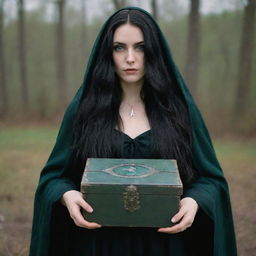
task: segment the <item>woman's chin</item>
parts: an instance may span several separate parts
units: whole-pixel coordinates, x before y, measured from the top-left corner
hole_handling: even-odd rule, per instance
[[[141,76],[140,78],[136,77],[131,77],[127,78],[128,77],[121,79],[121,83],[122,82],[126,84],[138,84],[136,83],[140,84],[143,80],[143,79]]]

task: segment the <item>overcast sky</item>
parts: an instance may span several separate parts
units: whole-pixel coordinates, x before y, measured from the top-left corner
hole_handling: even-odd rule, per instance
[[[201,0],[200,10],[202,14],[214,13],[218,13],[227,10],[231,10],[236,8],[241,7],[246,0]],[[111,12],[114,8],[111,0],[84,0],[86,3],[87,17],[90,22],[94,17],[99,17],[107,12]],[[158,8],[161,10],[166,11],[168,7],[171,17],[172,6],[173,8],[175,4],[181,11],[181,13],[187,11],[189,6],[189,0],[158,0],[158,5],[161,6],[165,3],[167,3],[165,8]],[[47,7],[47,15],[54,15],[54,0],[23,0],[26,4],[25,6],[27,10],[34,10],[38,8],[43,2]],[[10,17],[15,17],[16,13],[16,0],[6,0],[5,3],[5,13]],[[135,5],[144,8],[150,12],[150,4],[151,0],[128,0],[128,5]],[[80,4],[82,0],[67,0],[68,5],[74,8],[80,8]]]

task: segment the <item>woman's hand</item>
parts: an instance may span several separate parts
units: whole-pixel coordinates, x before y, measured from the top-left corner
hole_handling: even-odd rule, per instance
[[[101,227],[102,226],[98,224],[93,222],[89,222],[85,220],[81,213],[81,207],[85,210],[90,213],[93,211],[92,207],[84,200],[82,195],[83,194],[78,191],[74,190],[71,190],[64,193],[61,199],[62,204],[66,206],[68,209],[69,213],[71,217],[74,221],[77,226],[89,229],[93,229]]]
[[[174,223],[180,222],[179,223],[171,227],[161,228],[158,229],[158,232],[168,233],[172,234],[184,231],[185,230],[193,224],[194,219],[199,207],[198,206],[197,202],[193,199],[189,197],[184,197],[180,202],[180,208],[179,212],[175,215],[174,214],[173,218],[170,220]]]

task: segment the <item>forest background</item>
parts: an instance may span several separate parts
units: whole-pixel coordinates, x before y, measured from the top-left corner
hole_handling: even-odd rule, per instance
[[[142,1],[116,0],[0,0],[0,183],[0,255],[27,255],[30,234],[34,191],[38,180],[39,173],[53,146],[59,124],[66,106],[81,84],[92,45],[104,21],[114,10],[127,5],[143,7],[154,15],[167,38],[174,58],[203,115],[216,144],[216,149],[230,185],[239,250],[240,255],[251,255],[256,249],[256,244],[252,238],[255,233],[256,215],[255,204],[251,204],[255,199],[256,189],[253,183],[256,171],[256,71],[256,52],[255,48],[256,20],[256,0],[146,0]]]

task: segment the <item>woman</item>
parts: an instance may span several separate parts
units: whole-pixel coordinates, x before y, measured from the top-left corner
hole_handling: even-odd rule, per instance
[[[172,59],[166,42],[157,25],[149,14],[140,8],[128,7],[118,11],[109,18],[103,27],[95,43],[89,62],[83,83],[67,110],[53,151],[41,175],[36,195],[30,255],[164,255],[233,255],[237,255],[228,187],[215,155],[210,139],[199,112]],[[97,223],[90,223],[83,218],[80,211],[82,207],[88,212],[93,212],[93,205],[89,205],[82,197],[79,187],[85,162],[88,157],[133,158],[177,158],[184,189],[179,212],[174,216],[169,216],[175,225],[171,227],[153,228],[121,228],[102,227]]]

